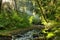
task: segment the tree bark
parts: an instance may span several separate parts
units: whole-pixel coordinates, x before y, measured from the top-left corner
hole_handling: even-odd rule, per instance
[[[46,22],[47,22],[46,18],[44,14],[45,13],[42,8],[41,1],[37,0],[35,0],[37,4],[38,4],[41,11],[41,14]]]
[[[2,0],[0,0],[0,12],[1,14],[1,10]]]
[[[16,12],[17,10],[17,0],[14,0],[15,6],[14,8]]]

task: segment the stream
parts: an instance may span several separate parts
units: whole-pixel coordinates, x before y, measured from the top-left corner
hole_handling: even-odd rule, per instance
[[[40,30],[32,30],[28,31],[28,32],[16,35],[14,35],[12,36],[12,40],[34,40],[34,39],[39,37]]]

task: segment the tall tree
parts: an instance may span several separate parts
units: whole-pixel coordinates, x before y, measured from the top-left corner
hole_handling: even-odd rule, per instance
[[[1,10],[2,0],[0,0],[0,12],[1,14]]]

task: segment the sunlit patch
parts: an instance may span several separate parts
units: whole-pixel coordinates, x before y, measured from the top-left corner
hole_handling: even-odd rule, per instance
[[[34,11],[33,14],[34,17],[36,15]]]
[[[56,33],[60,31],[57,30],[53,33]]]
[[[49,34],[45,37],[50,38],[54,36],[55,36],[55,34],[51,32],[52,33],[47,33]]]
[[[29,23],[32,23],[33,19],[33,17],[32,15],[29,19]]]

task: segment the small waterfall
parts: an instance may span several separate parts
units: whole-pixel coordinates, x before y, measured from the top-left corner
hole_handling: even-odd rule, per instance
[[[12,40],[34,40],[35,37],[38,37],[39,33],[38,31],[34,30],[30,31],[29,31],[25,33],[22,35],[17,35],[19,36],[15,35],[17,36],[12,36]],[[34,35],[35,33],[36,35],[37,36]]]

